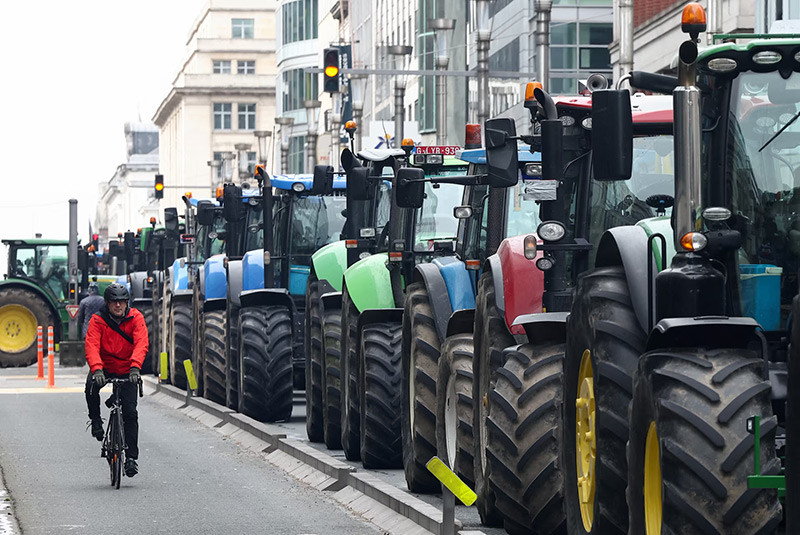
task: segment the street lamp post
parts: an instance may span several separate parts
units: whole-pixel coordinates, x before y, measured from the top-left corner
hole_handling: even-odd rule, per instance
[[[211,177],[210,183],[212,192],[212,197],[214,196],[216,189],[218,185],[218,179],[219,169],[223,162],[215,159],[207,161],[207,165],[210,167]]]
[[[482,125],[484,124],[489,115],[489,86],[488,81],[489,59],[489,53],[491,34],[489,15],[489,0],[476,0],[476,13],[477,17],[476,32],[477,54],[477,73],[478,95],[478,123]]]
[[[306,110],[307,128],[307,141],[306,145],[307,149],[306,172],[311,173],[317,161],[317,122],[316,113],[322,103],[318,100],[305,100],[304,105]]]
[[[537,63],[537,74],[539,78],[539,82],[548,88],[550,65],[550,25],[552,5],[552,0],[536,0],[535,5],[537,12],[537,16],[535,32],[535,36]]]
[[[438,71],[447,71],[449,60],[447,53],[447,44],[448,38],[455,26],[455,19],[439,18],[430,20],[430,26],[435,31],[436,46],[435,66]],[[447,114],[446,109],[447,87],[447,77],[443,75],[439,75],[436,83],[437,91],[437,99],[436,103],[437,111],[437,145],[445,145],[447,136]]]
[[[266,165],[267,159],[267,138],[271,137],[272,133],[273,132],[267,131],[256,130],[253,135],[257,138],[258,148],[258,157],[260,165]]]
[[[351,105],[353,110],[353,118],[357,127],[355,138],[355,149],[358,153],[361,149],[361,132],[363,132],[363,126],[361,122],[364,104],[364,96],[367,80],[367,75],[363,74],[350,74]]]
[[[240,184],[244,183],[250,174],[248,167],[249,167],[248,151],[250,150],[252,144],[242,143],[238,143],[234,145],[237,153],[238,167],[238,172]]]
[[[332,103],[332,108],[330,116],[331,122],[331,147],[330,164],[335,166],[334,163],[337,159],[339,151],[340,137],[340,128],[342,116],[341,111],[341,93],[331,93]]]
[[[404,130],[404,109],[405,79],[405,75],[397,75],[395,79],[395,114],[394,118],[395,122],[395,147],[400,147],[403,138]],[[408,66],[407,63],[413,50],[411,46],[403,45],[392,45],[388,47],[388,53],[394,57],[394,68],[397,70],[407,70]]]
[[[227,183],[231,181],[233,176],[233,161],[236,155],[231,151],[227,151],[222,153],[223,162],[222,169],[222,173],[223,183]]]
[[[281,160],[281,174],[288,174],[289,142],[289,130],[293,124],[295,118],[291,117],[279,117],[274,120],[280,127],[280,134],[281,142],[280,140]]]

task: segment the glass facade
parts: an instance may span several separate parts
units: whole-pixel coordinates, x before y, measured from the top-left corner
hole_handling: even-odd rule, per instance
[[[305,134],[298,136],[289,137],[288,171],[288,173],[295,174],[304,172],[304,162],[306,138]]]
[[[283,112],[292,110],[303,109],[303,101],[316,99],[318,95],[318,75],[307,73],[302,69],[293,69],[282,73],[283,96],[282,107]]]
[[[579,22],[553,22],[551,26],[550,75],[549,89],[553,93],[574,93],[578,91],[578,80],[587,78],[590,74],[600,72],[610,77],[611,65],[608,46],[612,39],[612,24],[599,22]]]
[[[317,38],[318,34],[318,4],[317,0],[294,0],[282,4],[282,44],[286,44],[294,42]]]

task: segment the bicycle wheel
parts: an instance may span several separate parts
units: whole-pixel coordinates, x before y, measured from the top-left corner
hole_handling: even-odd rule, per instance
[[[109,425],[107,433],[108,439],[108,445],[106,451],[106,456],[109,464],[111,484],[113,486],[117,485],[119,460],[119,452],[116,440],[116,420],[112,415],[109,419]]]
[[[122,469],[125,459],[125,446],[124,431],[122,419],[121,408],[117,407],[113,418],[116,420],[115,431],[115,458],[116,462],[115,471],[115,488],[119,490],[122,476]]]

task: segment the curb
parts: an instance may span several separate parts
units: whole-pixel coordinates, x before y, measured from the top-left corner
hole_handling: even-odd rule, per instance
[[[299,440],[288,438],[281,428],[265,423],[260,422],[203,398],[195,397],[187,398],[186,392],[173,386],[160,383],[153,376],[143,376],[145,385],[150,387],[154,393],[163,394],[183,404],[177,408],[192,407],[212,416],[219,421],[214,427],[230,425],[248,433],[269,445],[262,451],[269,453],[279,450],[331,478],[333,482],[325,486],[324,490],[337,491],[350,487],[401,515],[427,531],[434,533],[442,533],[442,511],[405,491],[380,479],[366,471],[360,472],[355,468]],[[462,523],[456,518],[456,533],[463,527]],[[481,531],[470,531],[469,535],[482,535]]]

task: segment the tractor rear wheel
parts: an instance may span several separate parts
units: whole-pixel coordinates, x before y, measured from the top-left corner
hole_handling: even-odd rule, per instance
[[[436,493],[441,491],[441,483],[426,469],[426,463],[436,455],[436,381],[438,374],[438,362],[440,354],[440,345],[427,290],[423,282],[414,282],[407,287],[405,306],[403,317],[403,400],[401,406],[403,446],[403,463],[408,489],[413,492],[422,493]]]
[[[505,319],[496,305],[496,291],[491,272],[484,271],[479,279],[476,299],[473,370],[473,431],[475,491],[478,497],[476,503],[482,523],[487,526],[503,526],[503,518],[495,504],[495,498],[490,487],[490,468],[486,455],[489,436],[487,427],[488,415],[488,398],[495,381],[494,372],[503,365],[503,352],[505,348],[515,345],[515,341],[506,324]]]
[[[632,377],[646,343],[646,336],[640,327],[632,305],[624,268],[620,266],[595,268],[579,277],[571,313],[567,325],[567,345],[564,386],[561,466],[564,474],[565,506],[569,533],[600,535],[627,534],[628,512],[625,494],[627,483],[626,447],[629,429],[628,410],[632,395]]]
[[[491,484],[498,510],[503,514],[505,531],[514,534],[538,533],[550,535],[566,533],[566,523],[563,504],[564,492],[564,479],[559,464],[561,444],[563,371],[565,344],[561,342],[544,342],[540,344],[528,343],[506,350],[506,363],[497,372],[495,387],[489,394],[489,438],[487,455],[490,466]]]
[[[209,400],[224,405],[226,401],[225,381],[226,375],[226,355],[225,348],[226,310],[203,312],[202,334],[204,351],[203,366],[204,397]]]
[[[359,312],[350,299],[346,286],[342,296],[343,310],[341,326],[347,330],[343,333],[342,344],[342,388],[341,443],[347,460],[354,461],[360,461],[360,411],[358,387],[358,372],[359,368],[358,353],[358,346],[359,334],[357,330]]]
[[[762,474],[779,475],[781,468],[775,446],[776,417],[772,415],[769,381],[763,379],[764,361],[755,351],[739,349],[677,349],[653,351],[642,357],[635,379],[628,453],[628,502],[630,506],[630,533],[654,534],[669,533],[691,534],[716,533],[758,534],[775,532],[781,520],[781,510],[775,489],[748,488],[748,476],[753,474],[754,436],[747,431],[747,418],[757,415],[761,417],[760,464]]]
[[[400,366],[402,344],[402,328],[401,324],[385,323],[365,325],[361,336],[359,381],[361,442],[360,447],[360,454],[364,468],[398,468],[402,466],[402,440],[400,428],[400,412],[402,377]]]
[[[238,404],[240,412],[257,420],[267,422],[287,420],[291,417],[293,396],[292,371],[292,325],[290,311],[284,306],[258,306],[240,309],[240,346],[241,366]]]
[[[240,307],[234,307],[229,300],[227,304],[226,317],[227,321],[226,330],[227,339],[226,340],[227,359],[226,378],[226,406],[235,411],[244,412],[239,408],[240,392],[240,370],[241,366],[240,339]]]
[[[169,365],[170,381],[172,385],[185,390],[187,386],[186,373],[183,360],[191,359],[192,337],[192,306],[190,301],[182,300],[176,301],[173,297],[170,318],[171,322],[170,329],[170,342]]]
[[[37,361],[37,327],[42,325],[45,338],[47,335],[47,327],[52,325],[57,333],[59,325],[56,318],[47,303],[33,292],[20,288],[5,288],[0,291],[0,367],[14,367],[27,366]]]
[[[341,426],[342,416],[342,383],[341,379],[342,361],[341,355],[342,341],[341,316],[342,312],[340,308],[325,308],[322,315],[323,349],[324,369],[322,389],[323,395],[323,440],[328,449],[341,449],[342,430]]]
[[[306,426],[308,439],[313,442],[322,442],[324,437],[323,420],[322,380],[323,366],[322,341],[322,330],[319,299],[319,284],[314,273],[308,279],[305,301],[305,323],[304,342],[306,386],[305,392],[306,402]]]
[[[438,368],[436,420],[437,424],[436,435],[438,458],[445,460],[447,464],[470,488],[474,488],[473,443],[472,417],[473,411],[472,389],[473,375],[472,369],[473,361],[473,333],[459,333],[447,337],[442,345]]]

